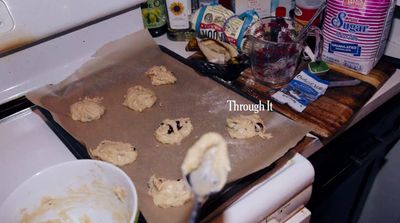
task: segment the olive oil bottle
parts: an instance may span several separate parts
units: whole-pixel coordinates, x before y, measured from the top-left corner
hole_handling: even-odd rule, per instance
[[[155,37],[163,35],[167,30],[167,21],[165,5],[164,0],[147,0],[147,2],[141,4],[142,16],[144,25],[149,31],[152,36]]]
[[[185,41],[190,39],[196,36],[195,31],[191,29],[191,22],[190,22],[193,9],[191,0],[166,0],[166,6],[167,10],[168,22],[167,36],[170,40],[177,41]]]

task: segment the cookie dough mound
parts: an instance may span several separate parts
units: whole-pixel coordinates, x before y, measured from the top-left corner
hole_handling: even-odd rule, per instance
[[[159,127],[154,134],[156,139],[160,142],[166,144],[178,144],[192,132],[193,128],[190,118],[180,118],[176,119],[166,119],[161,122]]]
[[[144,109],[149,108],[154,104],[157,99],[154,92],[139,85],[138,85],[128,89],[127,94],[123,103],[123,105],[124,105],[131,109],[135,111],[142,112]]]
[[[268,133],[265,132],[265,126],[262,119],[261,119],[259,115],[255,114],[251,115],[241,115],[233,117],[227,118],[227,130],[229,134],[232,138],[240,139],[244,139],[251,138],[258,135],[259,136],[264,139],[268,139],[272,137],[272,135]]]
[[[82,100],[78,100],[80,101],[76,102],[70,106],[70,110],[71,118],[76,121],[87,122],[89,122],[100,119],[102,115],[103,115],[105,111],[105,107],[101,105],[102,98],[98,97],[92,98],[86,97]]]
[[[91,155],[95,158],[111,163],[118,166],[123,166],[132,163],[136,160],[137,156],[138,155],[135,147],[128,143],[126,143],[115,141],[103,140],[96,148],[96,149],[91,150]]]
[[[154,204],[159,207],[164,208],[182,206],[192,198],[192,194],[190,190],[186,185],[184,181],[180,179],[176,180],[170,180],[163,178],[159,178],[154,175],[152,175],[148,183],[149,188],[148,193],[153,199]]]
[[[164,66],[154,66],[145,72],[145,75],[151,79],[152,86],[153,85],[160,85],[173,84],[175,83],[177,79],[176,78],[171,71],[167,70],[168,69]]]

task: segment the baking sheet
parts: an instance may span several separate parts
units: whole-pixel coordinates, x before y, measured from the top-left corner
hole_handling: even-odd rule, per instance
[[[230,112],[227,100],[234,100],[238,103],[251,104],[251,102],[206,77],[198,75],[195,71],[164,53],[158,47],[146,30],[142,30],[106,45],[97,51],[90,61],[65,80],[56,85],[49,85],[29,93],[26,97],[34,103],[50,111],[54,119],[58,123],[68,132],[88,148],[94,148],[104,139],[129,142],[137,148],[138,154],[137,160],[132,164],[121,168],[131,177],[136,186],[139,198],[139,208],[148,222],[187,222],[192,204],[188,203],[182,207],[162,209],[155,206],[147,192],[147,182],[152,174],[171,179],[181,178],[180,166],[189,147],[204,133],[212,131],[222,134],[227,140],[232,167],[232,171],[229,176],[229,181],[233,181],[272,164],[300,141],[309,130],[307,127],[298,124],[277,113],[264,111],[259,113],[273,138],[266,140],[256,137],[245,140],[231,139],[225,129],[226,117],[242,114],[253,114],[249,112]],[[190,117],[194,127],[193,132],[179,145],[164,145],[155,140],[153,133],[164,118]],[[84,96],[93,97],[103,97],[103,104],[106,108],[106,112],[102,118],[93,122],[85,123],[74,121],[70,118],[69,106]],[[127,89],[135,85],[141,85],[154,91],[158,99],[152,108],[148,109],[141,113],[133,111],[122,105]],[[164,65],[174,73],[177,78],[177,83],[173,85],[152,86],[149,79],[143,73],[153,65]]]

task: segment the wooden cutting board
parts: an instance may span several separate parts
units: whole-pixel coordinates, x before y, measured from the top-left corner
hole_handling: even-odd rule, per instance
[[[312,127],[312,133],[323,138],[328,138],[332,136],[347,125],[359,110],[386,81],[395,71],[395,67],[388,62],[380,61],[370,73],[369,75],[363,75],[336,65],[330,65],[331,70],[325,74],[320,76],[321,79],[336,81],[356,78],[362,81],[360,85],[354,86],[328,88],[324,95],[312,103],[302,112],[297,112],[288,106],[274,102],[269,93],[271,89],[263,84],[256,81],[252,75],[250,68],[246,69],[243,73],[237,80],[230,82],[219,81],[219,82],[257,103],[260,101],[266,104],[270,101],[273,103],[273,110],[279,112],[293,120],[308,125]],[[199,59],[204,58],[200,53],[196,53],[189,59]],[[306,67],[304,63],[300,67],[299,71]]]
[[[380,61],[374,69],[367,76],[335,67],[325,74],[320,76],[324,80],[348,80],[352,77],[362,80],[361,84],[356,86],[328,88],[325,94],[311,104],[302,112],[297,112],[286,105],[279,104],[278,102],[273,102],[273,109],[294,120],[312,126],[312,133],[324,138],[331,137],[342,128],[344,128],[361,108],[395,71],[395,67],[389,63]],[[255,81],[251,73],[251,69],[247,69],[238,79],[231,83],[232,87],[252,97],[254,101],[260,100],[265,104],[268,100],[272,101],[269,94],[270,88],[262,84]]]

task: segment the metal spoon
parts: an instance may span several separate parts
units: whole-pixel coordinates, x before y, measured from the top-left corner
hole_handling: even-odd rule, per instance
[[[315,13],[313,16],[301,30],[300,30],[298,35],[296,39],[295,38],[295,42],[301,39],[303,36],[311,26],[315,20],[325,8],[326,6],[326,2],[324,1],[317,11]]]
[[[189,149],[182,166],[184,176],[192,190],[194,196],[194,203],[191,215],[189,221],[191,223],[197,223],[198,213],[202,205],[207,199],[210,194],[218,192],[223,188],[226,183],[228,174],[230,170],[230,164],[225,140],[219,134],[213,133],[208,133],[204,135]]]

